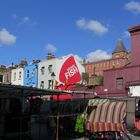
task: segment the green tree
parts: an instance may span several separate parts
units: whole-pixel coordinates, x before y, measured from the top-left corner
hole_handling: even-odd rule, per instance
[[[85,72],[83,72],[82,75],[82,84],[88,84],[89,80],[89,74]]]
[[[103,76],[101,75],[98,76],[98,81],[99,85],[103,85]]]

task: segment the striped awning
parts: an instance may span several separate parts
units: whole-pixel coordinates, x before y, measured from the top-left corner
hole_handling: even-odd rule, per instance
[[[126,102],[124,101],[117,101],[103,100],[97,99],[95,100],[89,101],[89,106],[87,107],[93,107],[93,109],[92,110],[87,112],[86,119],[86,129],[90,131],[90,132],[113,131],[124,131],[124,125],[123,125],[126,113]]]

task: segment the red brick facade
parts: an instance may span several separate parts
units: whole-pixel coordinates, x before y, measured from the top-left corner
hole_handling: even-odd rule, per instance
[[[111,67],[108,67],[108,70],[103,69],[101,70],[105,70],[103,73],[103,75],[104,81],[102,86],[96,86],[84,87],[82,90],[91,91],[92,91],[96,92],[98,96],[102,97],[119,97],[128,96],[128,94],[130,91],[130,87],[134,86],[140,86],[140,56],[139,58],[140,52],[140,25],[137,25],[137,26],[130,28],[129,31],[131,35],[131,55],[132,59],[130,61],[130,54],[126,54],[123,59],[121,58],[119,59],[123,62],[125,62],[120,65],[121,68],[117,68],[111,69]],[[108,60],[94,63],[90,63],[90,65],[97,64],[106,62],[110,61],[111,62],[113,61],[115,56],[113,52],[112,59]],[[93,72],[91,71],[93,70],[89,71],[87,67],[86,71],[87,72]],[[128,63],[129,62],[130,62],[129,64],[123,67],[122,66]],[[124,54],[122,53],[118,53],[122,56]],[[90,66],[87,64],[85,64],[86,67]],[[128,60],[124,59],[128,57]],[[80,87],[79,89],[80,91],[82,89]],[[79,88],[75,89],[77,90]],[[140,97],[140,94],[139,95]]]
[[[129,62],[130,64],[130,55],[127,51],[121,50],[119,51],[117,51],[112,53],[112,57],[111,59],[103,60],[95,62],[91,62],[85,63],[83,65],[85,68],[85,72],[89,74],[89,83],[92,84],[92,82],[91,82],[95,75],[96,76],[103,75],[103,71],[106,70],[114,69],[115,68],[119,68],[124,66],[128,64]]]
[[[113,95],[114,93],[118,93],[122,92],[127,95],[128,95],[128,91],[130,86],[136,86],[134,85],[140,86],[140,56],[139,58],[140,52],[140,25],[133,27],[129,29],[129,31],[131,35],[131,55],[132,59],[131,60],[131,64],[122,68],[120,68],[113,70],[109,70],[104,72],[104,88],[107,89],[108,89],[108,93]]]

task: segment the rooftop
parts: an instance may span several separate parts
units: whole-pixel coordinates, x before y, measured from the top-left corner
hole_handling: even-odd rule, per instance
[[[112,53],[125,52],[127,52],[127,50],[124,45],[122,39],[119,39],[117,43],[116,47]]]

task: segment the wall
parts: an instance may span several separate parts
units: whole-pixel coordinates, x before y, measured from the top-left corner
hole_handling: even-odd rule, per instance
[[[25,66],[24,69],[24,86],[28,86],[37,87],[38,85],[38,65],[36,64],[31,64],[33,65]]]
[[[38,88],[42,88],[47,89],[49,88],[49,84],[48,81],[53,79],[51,79],[51,74],[53,71],[56,75],[56,65],[57,59],[55,58],[53,59],[47,60],[41,61],[43,62],[38,63]],[[51,67],[52,70],[49,70],[49,66],[52,65],[52,69]],[[42,73],[42,67],[44,67],[44,73]],[[41,82],[44,82],[44,86],[42,86]],[[56,77],[54,78],[57,78],[57,74]]]
[[[23,76],[24,78],[23,68],[15,68],[17,69],[13,69],[11,75],[11,84],[14,85],[23,85]]]
[[[85,66],[85,71],[90,74],[89,75],[92,79],[92,75],[94,74],[99,75],[103,75],[103,71],[105,70],[109,70],[109,69],[122,67],[129,63],[130,61],[126,56],[125,58],[124,57],[120,58],[116,58],[105,60],[95,62],[83,64],[84,68]]]
[[[131,28],[129,28],[129,31],[131,35],[131,47],[132,53],[131,51],[132,55],[132,60],[131,64],[133,65],[137,65],[140,64],[140,60],[139,62],[140,58],[139,60],[140,50],[140,25],[136,25],[138,26],[135,26]]]
[[[3,83],[6,84],[10,84],[11,82],[11,69],[6,69],[4,72],[3,79]]]
[[[126,91],[128,87],[129,86],[135,84],[140,84],[140,65],[135,65],[137,66],[130,66],[118,69],[105,71],[104,74],[104,88],[108,89],[108,92],[112,93],[121,92],[126,92]],[[123,78],[123,88],[121,90],[117,89],[117,78]]]
[[[129,31],[131,35],[131,55],[132,59],[131,60],[131,64],[122,68],[115,69],[113,70],[109,70],[104,72],[104,88],[108,89],[108,92],[113,93],[111,94],[116,93],[123,92],[127,94],[128,92],[129,87],[137,85],[140,85],[140,56],[139,58],[140,52],[140,25],[137,25],[137,26],[130,28],[129,27]],[[123,84],[121,89],[119,89],[117,85],[118,85],[118,79],[123,79]],[[140,94],[139,95],[140,97]]]

